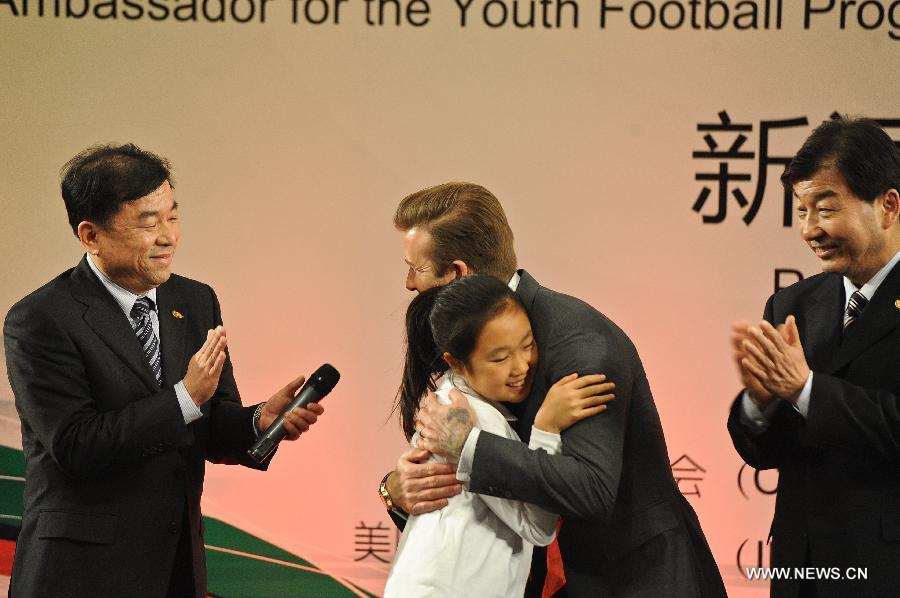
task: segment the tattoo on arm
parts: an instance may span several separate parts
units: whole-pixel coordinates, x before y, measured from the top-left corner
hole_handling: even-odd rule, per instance
[[[472,427],[472,423],[469,414],[465,409],[457,408],[452,408],[448,411],[447,418],[447,424],[445,428],[445,433],[439,440],[441,451],[448,455],[459,456]]]

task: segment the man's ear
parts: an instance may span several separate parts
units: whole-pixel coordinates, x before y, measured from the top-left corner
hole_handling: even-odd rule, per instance
[[[444,352],[442,357],[447,364],[454,373],[461,376],[465,376],[465,367],[463,363],[459,360],[454,357],[448,352]]]
[[[462,278],[462,277],[474,274],[474,269],[468,266],[464,261],[460,260],[454,260],[450,265],[450,269],[452,269],[455,275],[454,279]]]
[[[77,228],[77,235],[80,241],[87,252],[92,255],[96,255],[99,253],[98,234],[100,231],[100,227],[96,224],[89,221],[81,221]]]
[[[883,220],[882,225],[884,229],[889,229],[895,226],[900,218],[900,192],[896,189],[891,188],[886,191],[882,197],[881,202]]]

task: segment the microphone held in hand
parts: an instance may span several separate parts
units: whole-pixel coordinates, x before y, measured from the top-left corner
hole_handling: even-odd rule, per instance
[[[326,363],[318,368],[306,382],[292,401],[286,408],[284,412],[275,419],[271,425],[259,438],[252,448],[248,451],[248,455],[258,463],[262,463],[273,451],[286,434],[284,427],[284,414],[297,407],[306,407],[309,403],[318,402],[330,392],[340,379],[340,374],[334,367]]]

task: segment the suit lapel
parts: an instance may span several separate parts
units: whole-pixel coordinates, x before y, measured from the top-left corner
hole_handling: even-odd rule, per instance
[[[168,284],[164,284],[157,288],[157,299],[162,351],[162,361],[165,386],[174,386],[183,376],[185,372],[181,371],[184,365],[185,327],[184,322],[186,311]]]
[[[868,347],[877,342],[900,325],[900,267],[895,266],[885,279],[858,318],[853,324],[844,331],[843,341],[832,362],[829,372],[833,373],[842,368]]]
[[[828,275],[824,282],[812,295],[810,303],[804,314],[798,314],[798,317],[805,317],[806,331],[806,337],[802,339],[811,369],[820,371],[827,370],[841,342],[844,287],[841,277],[836,275]]]
[[[85,306],[84,319],[87,324],[97,335],[121,360],[129,368],[144,382],[148,389],[158,393],[159,387],[141,348],[138,340],[126,317],[119,306],[104,288],[88,265],[85,256],[74,270],[71,279],[73,297]]]

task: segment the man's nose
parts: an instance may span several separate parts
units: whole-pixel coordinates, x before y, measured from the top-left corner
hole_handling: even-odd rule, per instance
[[[809,216],[800,222],[800,233],[802,240],[809,241],[813,240],[822,234],[822,232],[818,225],[817,220],[812,216]]]
[[[177,224],[166,222],[164,222],[160,228],[160,232],[156,240],[156,244],[166,246],[173,245],[177,242],[178,236],[178,231]]]

